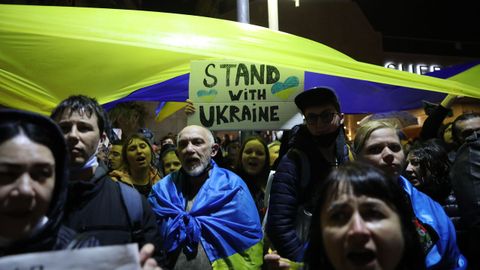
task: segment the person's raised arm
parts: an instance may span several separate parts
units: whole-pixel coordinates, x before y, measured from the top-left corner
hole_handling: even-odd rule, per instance
[[[424,141],[432,138],[436,138],[439,130],[443,122],[458,96],[452,94],[448,94],[440,104],[434,110],[426,119],[423,124],[420,134],[420,139]]]

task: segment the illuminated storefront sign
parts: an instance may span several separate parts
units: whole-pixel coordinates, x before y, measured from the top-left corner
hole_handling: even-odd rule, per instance
[[[437,71],[441,69],[441,65],[433,64],[429,65],[421,63],[406,63],[390,61],[386,61],[383,67],[405,71],[422,75],[430,72]]]

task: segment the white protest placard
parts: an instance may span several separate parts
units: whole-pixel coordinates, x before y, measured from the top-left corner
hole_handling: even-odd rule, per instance
[[[140,270],[140,268],[138,244],[130,244],[126,245],[120,245],[99,247],[57,251],[32,253],[10,256],[0,257],[0,269],[5,270],[80,270],[88,269],[91,270]]]
[[[189,98],[193,101],[196,111],[193,115],[188,117],[188,124],[202,125],[212,130],[256,130],[289,128],[290,120],[298,111],[293,99],[304,89],[304,71],[285,68],[266,64],[225,60],[192,61],[189,85]]]

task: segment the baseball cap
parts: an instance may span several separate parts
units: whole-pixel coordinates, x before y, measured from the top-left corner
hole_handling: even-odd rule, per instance
[[[340,105],[336,94],[333,89],[325,87],[315,87],[304,91],[295,97],[295,104],[303,113],[306,108],[316,106],[320,106],[328,104],[332,104],[339,113],[340,111]]]

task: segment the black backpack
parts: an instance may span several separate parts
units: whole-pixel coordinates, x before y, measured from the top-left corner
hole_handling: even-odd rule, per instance
[[[475,133],[466,139],[466,142],[458,149],[455,160],[450,172],[450,177],[452,185],[462,217],[462,224],[468,228],[472,226],[480,227],[480,133]]]

